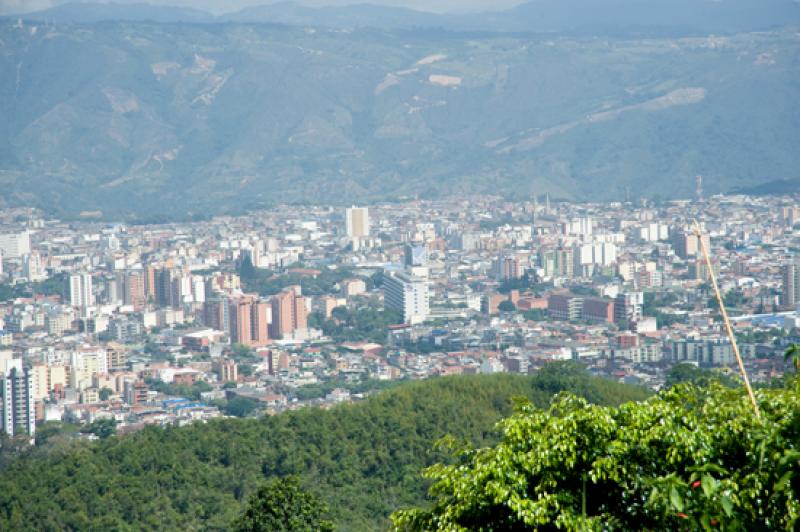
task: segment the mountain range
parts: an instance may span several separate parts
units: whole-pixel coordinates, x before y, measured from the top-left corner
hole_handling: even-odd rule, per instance
[[[621,199],[627,196],[689,197],[699,173],[709,193],[768,187],[770,182],[797,183],[800,139],[800,40],[798,3],[783,0],[706,2],[649,0],[647,11],[631,0],[595,2],[537,0],[508,11],[481,15],[442,15],[376,6],[313,8],[283,3],[216,17],[201,11],[130,4],[68,4],[40,13],[0,20],[0,203],[38,206],[65,215],[98,210],[110,218],[182,217],[240,211],[283,202],[352,202],[476,193],[499,193],[513,199],[546,193],[566,199]]]

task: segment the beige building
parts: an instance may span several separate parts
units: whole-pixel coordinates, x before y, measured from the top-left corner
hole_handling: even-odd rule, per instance
[[[361,238],[369,236],[370,232],[370,225],[368,208],[364,207],[358,207],[354,206],[346,209],[346,228],[347,236],[353,238]]]

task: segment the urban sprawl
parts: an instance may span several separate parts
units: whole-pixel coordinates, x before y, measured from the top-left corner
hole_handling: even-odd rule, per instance
[[[267,415],[294,408],[356,400],[398,381],[448,375],[503,372],[532,373],[551,360],[578,360],[597,375],[660,389],[670,368],[681,363],[738,373],[733,347],[724,331],[707,264],[716,276],[750,379],[764,383],[784,372],[784,347],[800,340],[800,258],[800,208],[797,197],[714,196],[706,200],[599,204],[555,202],[543,195],[524,203],[488,198],[390,203],[351,208],[286,206],[242,216],[156,225],[54,220],[33,209],[0,210],[0,427],[8,436],[31,437],[50,421],[73,426],[76,437],[97,438],[103,431],[82,429],[112,425],[120,433],[150,425],[179,425],[221,416]]]

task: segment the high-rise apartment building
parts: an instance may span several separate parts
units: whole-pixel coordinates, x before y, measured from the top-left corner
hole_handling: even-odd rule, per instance
[[[402,312],[404,322],[410,324],[423,323],[429,315],[429,287],[426,279],[413,276],[405,272],[398,272],[384,276],[384,303],[386,307]]]
[[[615,313],[614,320],[619,323],[623,321],[627,323],[635,322],[642,318],[644,299],[644,293],[638,292],[627,292],[618,294],[615,300],[615,305],[614,309]]]
[[[781,271],[782,279],[781,306],[789,308],[795,308],[800,302],[800,261],[796,259],[782,265]]]
[[[4,356],[0,361],[0,400],[2,408],[2,415],[0,419],[0,429],[10,437],[26,434],[32,437],[35,433],[35,409],[33,395],[33,380],[27,369],[23,368],[21,359]]]
[[[691,257],[702,256],[701,244],[700,240],[694,233],[677,230],[671,235],[672,244],[676,255],[685,260]],[[701,235],[703,245],[710,253],[710,239],[709,234],[705,233]]]
[[[154,276],[155,300],[158,306],[165,307],[170,306],[173,298],[172,284],[173,272],[170,268],[161,268],[155,270]]]
[[[144,309],[146,303],[145,278],[143,272],[133,271],[127,273],[124,277],[124,285],[123,294],[124,304],[132,306],[137,311]]]
[[[231,301],[229,305],[229,313],[231,342],[253,347],[261,347],[269,344],[268,304],[259,300],[256,296],[248,295]]]
[[[577,235],[585,238],[592,237],[594,226],[594,220],[590,217],[581,217],[569,221],[564,226],[564,233],[568,235]]]
[[[86,308],[94,305],[93,284],[91,274],[84,273],[70,275],[67,280],[66,294],[69,299],[71,306],[79,308]]]
[[[229,302],[223,297],[216,296],[203,302],[203,324],[216,330],[230,333],[230,319],[229,321],[230,309]]]
[[[562,247],[548,252],[542,253],[540,260],[545,271],[545,275],[551,277],[565,277],[570,278],[574,277],[574,253],[573,248],[564,248]]]
[[[145,293],[146,299],[153,301],[157,301],[156,286],[156,280],[157,268],[152,265],[147,265],[144,269],[144,273]]]
[[[364,207],[356,207],[355,206],[346,209],[345,217],[346,219],[346,228],[347,236],[354,238],[360,238],[369,236],[370,232],[370,224],[368,208]]]
[[[500,281],[522,278],[525,272],[519,257],[515,255],[509,255],[503,254],[493,261],[494,278]]]
[[[272,297],[272,326],[271,333],[274,338],[284,338],[292,334],[294,331],[307,329],[307,318],[306,299],[293,290],[288,289]]]

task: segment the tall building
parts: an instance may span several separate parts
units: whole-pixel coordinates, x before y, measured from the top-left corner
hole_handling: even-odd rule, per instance
[[[24,434],[31,436],[35,435],[35,408],[33,396],[33,380],[27,369],[23,369],[22,359],[6,357],[0,360],[0,399],[2,403],[2,416],[0,420],[0,429],[9,436],[16,436]]]
[[[574,277],[574,253],[573,248],[564,248],[562,247],[551,251],[541,254],[541,260],[546,276],[553,277],[565,277],[570,278]]]
[[[159,269],[156,269],[154,275],[154,299],[158,306],[165,307],[170,306],[173,299],[172,281],[173,275],[173,271],[168,268],[163,268]]]
[[[364,207],[356,207],[355,206],[346,209],[345,217],[346,219],[346,228],[347,236],[354,238],[360,238],[369,236],[370,232],[370,223],[369,219],[368,208]]]
[[[229,318],[230,314],[230,307],[228,301],[224,298],[216,296],[214,298],[206,300],[203,304],[203,309],[202,320],[204,325],[223,332],[230,333],[230,322]]]
[[[133,271],[127,273],[124,278],[123,300],[125,305],[130,305],[137,311],[144,309],[146,303],[145,282],[145,275],[141,272]]]
[[[231,342],[253,347],[262,347],[269,344],[268,304],[259,300],[256,296],[248,295],[231,301],[229,305],[229,314]]]
[[[408,324],[416,324],[424,322],[430,313],[429,304],[429,288],[427,280],[423,278],[412,276],[404,272],[397,272],[384,277],[384,303],[386,307],[402,312],[404,322]]]
[[[102,348],[90,348],[80,348],[70,354],[70,367],[69,384],[71,388],[82,389],[92,386],[92,379],[95,374],[108,374],[108,360],[107,351]]]
[[[702,252],[700,244],[700,240],[694,233],[678,230],[673,233],[671,237],[673,247],[676,255],[685,260],[691,257],[701,256]],[[701,235],[703,245],[710,253],[710,239],[709,234],[705,233]]]
[[[614,309],[615,313],[614,320],[619,323],[623,321],[629,324],[638,321],[642,316],[644,300],[644,293],[638,292],[627,292],[618,294],[615,300],[615,305]]]
[[[294,331],[307,329],[307,319],[306,300],[303,296],[298,296],[294,290],[286,290],[272,297],[272,326],[271,333],[274,338],[284,338],[292,334]]]
[[[23,263],[23,275],[30,281],[37,281],[46,278],[46,275],[44,267],[40,254],[35,249],[28,254],[24,256]],[[2,273],[2,269],[0,267],[0,273]]]
[[[518,256],[514,255],[506,255],[504,254],[495,259],[493,266],[495,279],[501,281],[521,278],[524,274],[524,268]]]
[[[404,247],[404,264],[406,267],[423,266],[427,265],[427,248],[425,245],[407,244]]]
[[[0,234],[0,251],[5,258],[10,259],[20,259],[25,255],[31,253],[30,235],[27,230],[17,233],[10,233]]]
[[[147,265],[144,269],[145,295],[147,300],[155,301],[157,300],[156,287],[156,277],[157,269],[152,265]]]
[[[84,308],[94,306],[94,299],[92,281],[92,274],[84,273],[70,275],[67,281],[67,293],[70,303],[73,307]]]
[[[781,269],[782,280],[781,306],[786,307],[795,308],[800,302],[800,261],[794,260],[784,264]]]
[[[582,217],[571,220],[564,225],[564,233],[568,235],[577,235],[586,238],[590,237],[593,233],[594,223],[592,217]]]

